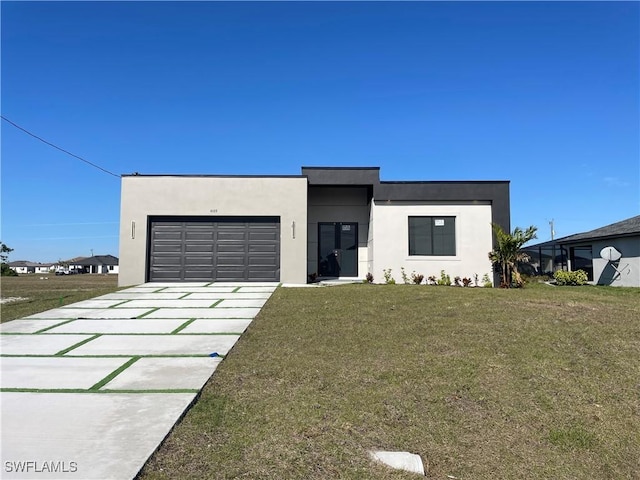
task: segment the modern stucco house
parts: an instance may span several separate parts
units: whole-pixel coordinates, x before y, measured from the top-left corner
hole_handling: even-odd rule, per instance
[[[510,230],[509,181],[381,181],[378,167],[360,168],[303,167],[301,175],[281,176],[153,175],[122,175],[119,284],[123,286],[152,281],[275,281],[298,284],[307,283],[310,274],[322,277],[363,278],[371,271],[376,281],[383,281],[383,269],[391,269],[397,281],[401,270],[439,276],[444,269],[451,277],[481,275],[492,272],[487,254],[493,248],[492,221]]]
[[[530,264],[540,273],[551,274],[557,270],[575,271],[581,269],[587,273],[588,279],[591,283],[602,285],[640,287],[640,215],[589,231],[568,236],[542,243],[529,246],[524,249],[531,258]],[[613,247],[620,255],[619,259],[611,261],[601,256],[601,251],[607,247]]]

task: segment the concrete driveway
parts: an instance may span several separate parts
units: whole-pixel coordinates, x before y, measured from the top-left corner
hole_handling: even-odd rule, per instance
[[[133,479],[192,401],[276,288],[276,283],[149,283],[41,313],[1,325],[0,376],[2,478]]]

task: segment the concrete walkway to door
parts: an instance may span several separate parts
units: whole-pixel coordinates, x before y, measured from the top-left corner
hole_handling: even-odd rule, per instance
[[[276,288],[276,283],[201,283],[149,283],[9,322],[1,325],[0,392],[1,414],[1,478],[76,479],[133,479],[197,394]]]

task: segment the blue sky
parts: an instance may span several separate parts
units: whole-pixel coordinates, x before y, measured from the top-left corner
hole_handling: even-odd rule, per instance
[[[2,2],[2,115],[47,140],[114,173],[299,174],[301,166],[380,166],[382,180],[511,180],[511,227],[537,225],[541,242],[550,239],[549,221],[554,218],[557,237],[597,228],[640,213],[640,51],[639,2],[192,2]],[[2,121],[1,240],[14,249],[10,260],[52,261],[94,253],[118,255],[119,180],[40,142]]]

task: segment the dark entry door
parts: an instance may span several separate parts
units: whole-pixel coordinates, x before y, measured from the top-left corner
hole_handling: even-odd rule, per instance
[[[356,277],[358,273],[357,269],[358,263],[358,252],[357,248],[358,244],[358,223],[351,223],[332,222],[330,223],[319,223],[318,271],[319,275],[333,277]]]

